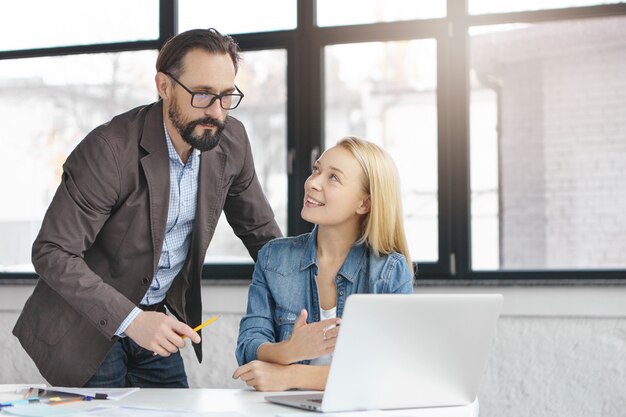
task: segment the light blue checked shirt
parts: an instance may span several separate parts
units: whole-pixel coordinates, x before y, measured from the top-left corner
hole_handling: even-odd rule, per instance
[[[169,158],[170,185],[168,214],[164,242],[157,268],[150,286],[140,304],[152,305],[160,302],[164,299],[173,281],[182,268],[188,254],[195,217],[197,199],[198,181],[200,162],[200,150],[194,148],[186,164],[182,162],[173,145],[165,124],[164,126]],[[122,337],[126,336],[124,331],[142,310],[136,306],[122,323],[115,334]]]

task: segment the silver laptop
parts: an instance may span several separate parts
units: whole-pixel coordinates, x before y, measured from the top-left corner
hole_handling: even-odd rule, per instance
[[[310,410],[326,412],[467,405],[475,401],[479,384],[494,336],[497,319],[501,310],[503,299],[501,294],[430,294],[426,295],[370,294],[354,294],[347,299],[340,330],[324,393],[271,395],[264,398],[271,402]]]

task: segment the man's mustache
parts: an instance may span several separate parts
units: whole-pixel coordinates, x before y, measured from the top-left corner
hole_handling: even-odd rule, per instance
[[[223,129],[225,126],[225,122],[222,121],[218,119],[209,117],[205,117],[207,118],[198,119],[191,122],[190,123],[190,124],[194,129],[197,125],[201,124],[206,125],[213,125],[217,127],[219,131],[219,129]]]

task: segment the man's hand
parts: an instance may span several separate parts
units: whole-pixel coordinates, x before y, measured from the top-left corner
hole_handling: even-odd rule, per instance
[[[142,347],[153,352],[158,355],[166,357],[184,347],[185,343],[181,336],[188,336],[193,343],[199,343],[201,340],[200,336],[189,326],[163,313],[144,311],[139,314],[131,323],[125,331],[126,335]]]

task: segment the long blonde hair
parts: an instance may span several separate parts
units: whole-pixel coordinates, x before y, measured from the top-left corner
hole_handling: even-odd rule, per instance
[[[414,271],[409,252],[404,227],[402,205],[398,171],[394,162],[390,155],[376,144],[353,136],[347,136],[340,140],[336,145],[351,152],[364,171],[363,189],[370,197],[370,211],[365,216],[361,228],[361,236],[357,243],[366,243],[377,256],[381,253],[388,254],[395,251],[405,256],[410,271]]]

